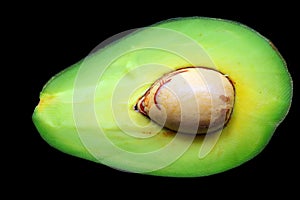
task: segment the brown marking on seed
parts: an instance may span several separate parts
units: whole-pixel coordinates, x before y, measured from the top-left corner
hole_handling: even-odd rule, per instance
[[[186,72],[189,70],[187,69],[179,69],[175,71],[172,73],[172,76],[174,76],[181,73]]]
[[[165,81],[161,81],[160,84],[160,86],[158,88],[155,92],[154,97],[154,102],[156,106],[160,111],[161,109],[158,104],[157,101],[157,96],[160,89],[163,85],[171,81],[173,79],[169,79]]]
[[[188,69],[179,69],[175,71],[170,74],[166,74],[165,76],[167,77],[167,80],[162,79],[159,83],[160,84],[156,91],[154,95],[154,102],[156,106],[160,111],[161,109],[158,104],[157,101],[157,96],[159,91],[161,87],[172,80],[171,77],[181,73],[188,72]]]
[[[140,105],[140,109],[143,114],[146,115],[146,113],[144,109],[145,109],[144,105],[144,101],[141,101]]]
[[[230,114],[230,109],[227,109],[226,112],[226,119],[229,119],[231,112]]]
[[[226,95],[222,95],[218,97],[223,101],[226,102],[226,103],[230,101],[230,97],[224,96]]]
[[[153,86],[151,87],[147,90],[143,96],[145,96],[145,97],[149,95],[150,91],[151,90]]]
[[[138,111],[144,115],[148,116],[147,115],[147,114],[144,109],[145,109],[144,103],[145,105],[145,100],[149,94],[151,89],[153,86],[152,86],[144,93],[145,94],[141,96],[138,100],[135,106],[134,105],[134,109]]]
[[[229,109],[227,108],[223,108],[225,109],[221,109],[222,116],[227,116],[229,111]]]
[[[142,96],[138,101],[134,108],[136,109],[136,107],[138,111],[144,115],[148,115],[147,114],[144,109],[145,109],[144,104],[144,102],[145,96]]]
[[[232,112],[232,110],[228,108],[229,109],[222,109],[221,113],[222,111],[222,114],[226,115],[225,116],[225,120],[224,127],[226,127],[226,126],[230,120],[229,120],[231,116]]]

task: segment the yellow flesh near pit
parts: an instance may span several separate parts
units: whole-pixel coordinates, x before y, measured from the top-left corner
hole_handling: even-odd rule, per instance
[[[155,151],[166,146],[176,136],[166,129],[162,129],[158,134],[153,134],[156,125],[152,124],[152,129],[138,129],[138,125],[145,125],[149,123],[149,119],[137,112],[133,108],[137,101],[151,85],[155,81],[166,73],[183,67],[198,66],[211,67],[227,75],[233,81],[236,94],[233,112],[230,120],[220,136],[216,144],[206,157],[199,159],[199,150],[203,142],[204,136],[198,136],[187,150],[174,162],[160,169],[146,173],[154,175],[182,177],[189,177],[204,176],[221,172],[237,166],[252,158],[262,150],[270,139],[279,123],[283,120],[290,106],[292,94],[292,85],[291,78],[286,68],[284,60],[268,41],[260,35],[247,27],[230,21],[195,17],[197,18],[181,18],[160,23],[153,26],[169,30],[173,30],[189,37],[203,48],[213,63],[213,67],[207,60],[192,62],[172,52],[156,48],[133,48],[141,44],[151,46],[152,36],[145,29],[128,36],[97,52],[62,72],[49,81],[41,93],[40,102],[33,115],[34,122],[42,137],[52,146],[66,153],[127,171],[138,172],[145,166],[151,166],[153,162],[159,162],[166,159],[162,156],[155,159],[143,160],[144,163],[107,153],[101,155],[101,147],[106,147],[96,133],[100,126],[106,137],[116,146],[121,149],[139,154]],[[83,95],[80,99],[73,97],[75,82],[83,63],[85,67],[100,68],[106,59],[115,54],[117,58],[109,64],[99,79],[98,84],[94,91],[93,99],[87,98]],[[74,121],[74,104],[91,104],[95,106],[95,111],[83,110],[81,114],[86,121],[76,125]],[[148,138],[133,137],[125,133],[119,127],[125,127],[127,131],[136,132],[140,130],[140,135],[149,135]],[[148,66],[151,72],[151,75],[134,72],[141,66]],[[185,45],[181,41],[169,39],[178,50]],[[133,86],[132,81],[143,78],[144,85]],[[122,49],[130,49],[134,50],[120,56],[115,53]],[[151,70],[153,65],[168,66],[163,70]],[[92,122],[91,116],[95,116],[99,125],[95,126]],[[74,92],[85,94],[86,88],[80,88]],[[129,123],[124,113],[129,113],[130,118],[133,123]],[[129,98],[125,99],[127,90],[132,90]],[[78,135],[78,131],[84,131],[87,135]],[[86,142],[81,142],[83,136]],[[118,108],[116,112],[113,107]],[[124,120],[115,120],[122,119],[124,114]],[[114,99],[117,94],[117,100]]]

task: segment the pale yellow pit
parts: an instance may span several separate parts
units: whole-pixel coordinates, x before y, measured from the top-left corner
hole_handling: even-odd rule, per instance
[[[234,105],[235,91],[229,77],[215,70],[201,67],[186,67],[166,74],[154,82],[153,84],[138,101],[136,107],[138,111],[157,123],[158,124],[176,132],[191,133],[197,133],[202,134],[219,130],[223,128],[229,121]]]

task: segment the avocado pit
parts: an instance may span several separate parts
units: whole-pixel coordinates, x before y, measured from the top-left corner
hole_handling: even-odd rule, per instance
[[[136,110],[158,124],[173,131],[194,134],[203,134],[216,131],[222,129],[229,121],[234,106],[235,90],[231,80],[227,76],[220,72],[213,69],[202,67],[188,67],[176,70],[164,75],[155,81],[147,91],[138,100],[135,106]]]

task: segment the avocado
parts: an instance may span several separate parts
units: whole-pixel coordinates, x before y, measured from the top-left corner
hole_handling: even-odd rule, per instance
[[[112,167],[124,171],[152,175],[176,177],[196,177],[216,174],[238,166],[254,157],[261,152],[270,140],[276,128],[288,113],[292,98],[292,80],[282,56],[270,41],[249,27],[236,22],[220,19],[197,17],[186,17],[167,20],[135,31],[97,50],[51,78],[41,91],[39,104],[35,108],[32,118],[35,125],[42,138],[51,146],[65,153]],[[164,86],[169,79],[161,79],[179,70],[194,68],[214,70],[229,80],[234,91],[234,103],[231,99],[230,115],[226,115],[226,123],[221,123],[222,127],[211,132],[201,128],[201,134],[197,133],[197,127],[193,129],[196,133],[187,133],[171,126],[163,126],[163,120],[167,120],[168,116],[156,114],[159,120],[152,120],[150,114],[141,112],[144,105],[142,99],[159,80],[166,80],[157,87],[161,92],[160,86]],[[186,116],[196,112],[187,112],[186,106],[193,106],[193,98],[182,102],[180,111]],[[152,103],[158,110],[162,109],[154,99]],[[211,82],[202,74],[208,88]],[[162,91],[158,98],[168,100]],[[219,94],[221,100],[226,101],[227,97]],[[185,88],[179,83],[177,88]],[[221,83],[221,79],[212,80]],[[179,106],[168,106],[175,109]],[[181,95],[181,99],[189,95]],[[168,114],[176,113],[169,110]],[[170,105],[167,100],[165,105]]]

